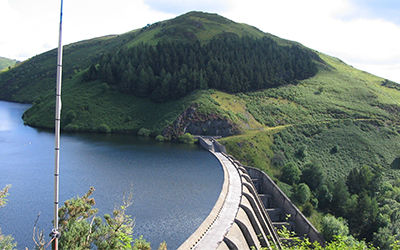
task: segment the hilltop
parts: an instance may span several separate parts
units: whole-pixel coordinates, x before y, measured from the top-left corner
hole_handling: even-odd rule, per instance
[[[257,167],[269,173],[280,186],[308,215],[316,226],[321,229],[324,212],[348,219],[351,234],[386,247],[400,227],[394,218],[400,215],[400,90],[397,84],[354,68],[339,59],[317,52],[298,43],[282,39],[245,24],[239,24],[218,15],[199,12],[190,12],[176,18],[160,22],[120,35],[102,37],[67,45],[64,51],[63,112],[61,124],[64,131],[120,132],[161,135],[166,139],[176,139],[185,132],[227,136],[220,140],[235,157],[245,164]],[[53,128],[56,49],[36,56],[7,71],[0,74],[0,99],[12,101],[33,103],[33,107],[26,111],[23,118],[26,124],[43,128]],[[363,180],[364,189],[355,190],[351,183],[354,178]],[[365,225],[351,219],[362,213],[368,219]],[[299,199],[300,189],[308,194],[307,199]],[[371,178],[380,185],[378,189],[370,183]],[[320,180],[319,185],[312,184]]]
[[[64,46],[63,63],[63,76],[66,82],[81,72],[87,70],[92,63],[98,61],[102,55],[110,55],[121,49],[131,48],[141,44],[155,45],[159,42],[170,42],[179,41],[180,43],[198,41],[204,43],[216,36],[220,34],[235,34],[241,37],[249,37],[256,38],[267,37],[272,39],[280,45],[289,45],[293,43],[262,32],[252,26],[236,23],[218,15],[199,12],[191,12],[173,19],[155,23],[154,24],[119,35],[111,35],[78,42]],[[0,98],[4,100],[31,103],[36,99],[45,94],[46,90],[53,89],[53,84],[56,72],[54,68],[54,61],[56,61],[57,51],[58,50],[54,49],[31,58],[25,61],[11,71],[0,75]]]
[[[11,59],[10,59],[3,57],[0,56],[0,71],[1,71],[8,68],[9,67],[15,66],[18,62],[17,60]]]

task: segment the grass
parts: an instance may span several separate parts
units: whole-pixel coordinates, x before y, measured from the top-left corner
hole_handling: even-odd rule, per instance
[[[240,159],[243,164],[251,166],[255,166],[265,171],[272,176],[275,176],[280,172],[276,169],[272,168],[270,162],[273,156],[273,152],[271,148],[273,144],[272,136],[272,132],[260,131],[252,131],[244,134],[221,139],[220,142],[225,145],[228,152],[233,155],[238,159]]]
[[[265,127],[255,119],[246,109],[246,104],[240,96],[228,94],[220,91],[215,91],[211,96],[214,101],[215,101],[222,110],[235,114],[238,119],[235,120],[236,123],[239,124],[243,131],[248,130],[255,130],[260,129]]]
[[[0,99],[11,101],[30,103],[34,102],[36,99],[54,89],[56,76],[56,65],[57,51],[54,49],[44,53],[33,57],[23,62],[19,65],[11,70],[0,74]],[[74,75],[86,69],[92,61],[106,51],[114,49],[121,44],[122,39],[114,36],[107,36],[79,42],[64,46],[63,65],[63,80],[66,81],[73,78]]]
[[[235,115],[227,111],[221,110],[210,96],[211,91],[197,91],[181,99],[162,103],[156,103],[146,98],[141,98],[118,92],[109,87],[106,83],[100,82],[81,82],[82,73],[78,75],[64,82],[62,102],[63,102],[63,112],[61,124],[62,129],[73,131],[112,132],[123,132],[136,133],[139,129],[144,128],[149,129],[154,136],[161,134],[163,129],[174,121],[185,109],[194,104],[198,104],[198,111],[205,114],[210,113],[216,114],[229,119],[237,119]],[[54,97],[50,92],[47,95],[36,100],[35,105],[24,114],[24,121],[28,124],[36,127],[47,128],[54,128],[53,116],[55,101]],[[104,130],[105,127],[110,130]]]
[[[397,111],[400,99],[400,92],[396,89],[382,86],[383,79],[353,68],[345,64],[338,59],[321,54],[320,57],[329,65],[314,77],[292,85],[250,93],[234,95],[223,93],[216,93],[211,96],[220,103],[221,108],[242,114],[248,114],[256,121],[250,126],[243,122],[241,127],[245,129],[243,135],[220,139],[227,147],[228,151],[246,164],[265,170],[277,179],[280,174],[280,168],[270,163],[274,155],[283,153],[285,163],[293,160],[301,169],[307,162],[316,161],[321,163],[325,172],[332,181],[342,178],[354,167],[359,167],[363,165],[380,166],[387,179],[392,179],[400,178],[400,171],[390,170],[390,165],[394,159],[400,155],[400,121]],[[300,159],[296,155],[296,151],[304,145],[307,149],[307,157]],[[336,145],[340,150],[332,155],[331,150]]]
[[[7,67],[12,67],[16,65],[17,61],[15,60],[2,57],[0,57],[0,72],[4,70],[6,70],[9,68]]]
[[[267,33],[265,33],[252,26],[245,24],[237,23],[215,14],[204,13],[200,12],[190,12],[188,13],[173,19],[155,23],[143,29],[138,31],[135,39],[128,43],[128,47],[134,46],[140,43],[146,43],[154,45],[161,41],[193,41],[197,39],[201,42],[207,42],[217,35],[228,32],[236,34],[240,37],[244,36],[248,36],[256,38],[260,38],[264,36],[268,36],[274,40],[280,45],[289,46],[295,44],[294,42],[282,39]]]

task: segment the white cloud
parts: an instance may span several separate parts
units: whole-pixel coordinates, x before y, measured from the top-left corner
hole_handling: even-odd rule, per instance
[[[0,55],[6,57],[22,60],[58,46],[58,39],[60,1],[48,0],[16,0],[10,1],[0,0],[0,22],[2,23],[0,41]],[[145,26],[146,24],[174,17],[172,15],[156,11],[151,9],[140,0],[115,0],[111,1],[103,0],[70,0],[64,2],[63,29],[63,43],[66,44],[105,35],[122,33]]]
[[[149,23],[151,23],[173,17],[171,15],[156,11],[151,9],[140,0],[115,0],[111,1],[87,0],[83,1],[73,0],[70,3],[65,5],[65,36],[75,37],[90,38],[103,35],[123,33],[138,28],[142,27]]]
[[[400,63],[400,27],[393,23],[380,19],[371,19],[357,17],[357,7],[348,0],[308,0],[304,1],[292,0],[269,1],[253,0],[248,0],[244,3],[239,0],[235,0],[234,8],[223,14],[237,21],[255,25],[262,30],[287,39],[298,41],[309,47],[340,58],[354,65],[364,67],[368,64],[368,68],[361,68],[375,74],[400,82],[400,78],[396,71],[400,71],[398,67]]]

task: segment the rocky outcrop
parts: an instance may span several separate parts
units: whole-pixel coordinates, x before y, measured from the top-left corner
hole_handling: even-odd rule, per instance
[[[173,123],[173,124],[164,129],[163,136],[174,139],[181,135],[185,133],[189,133],[195,135],[227,136],[238,134],[239,130],[238,126],[228,119],[221,116],[217,114],[204,114],[197,111],[197,105],[192,105],[183,112]]]

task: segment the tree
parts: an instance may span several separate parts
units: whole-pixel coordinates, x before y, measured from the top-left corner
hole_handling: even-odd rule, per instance
[[[322,234],[327,241],[331,241],[333,240],[335,235],[347,236],[349,233],[349,229],[346,221],[342,218],[341,217],[337,218],[332,215],[328,214],[322,218],[321,225],[322,230],[321,231]]]
[[[359,198],[357,207],[354,212],[349,219],[349,222],[352,233],[359,237],[359,238],[366,239],[369,241],[372,240],[373,234],[375,232],[379,229],[379,224],[377,220],[378,218],[378,204],[376,198],[371,197],[367,194],[363,193]]]
[[[327,209],[329,207],[333,197],[333,195],[327,185],[321,185],[317,190],[317,197],[319,204],[319,208],[323,209]]]
[[[97,216],[98,210],[94,208],[95,202],[94,198],[90,197],[95,190],[92,186],[87,193],[81,197],[78,196],[69,200],[65,201],[63,206],[59,208],[58,214],[59,220],[59,233],[60,231],[59,245],[60,249],[88,249],[95,248],[100,250],[119,249],[151,250],[150,244],[141,236],[137,239],[133,239],[133,231],[134,221],[131,216],[126,214],[126,210],[132,203],[132,194],[123,198],[123,205],[114,209],[112,215],[104,214],[104,221]],[[36,220],[33,233],[33,239],[36,245],[36,249],[42,250],[46,249],[49,244],[45,242],[43,231],[39,232],[36,231]],[[3,236],[0,229],[0,249],[5,250],[11,250],[15,248],[17,244],[13,242],[15,240],[10,236]],[[8,194],[8,190],[11,186],[7,186],[0,191],[0,207],[5,205],[6,201],[5,198]],[[162,242],[159,247],[160,250],[166,250],[166,243]]]
[[[281,180],[289,184],[295,184],[299,182],[301,173],[300,169],[292,162],[287,163],[282,169],[282,171]]]
[[[307,146],[305,145],[301,145],[296,152],[296,157],[298,157],[300,159],[304,159],[307,155]]]
[[[271,162],[274,166],[281,167],[283,166],[286,158],[285,157],[284,153],[281,151],[277,151],[279,152],[274,153],[273,158],[272,156]]]
[[[395,158],[391,164],[391,167],[394,169],[400,169],[400,157],[396,157],[398,158]]]
[[[312,61],[318,56],[299,48],[288,48],[284,46],[279,46],[274,40],[267,38],[257,39],[246,37],[233,36],[229,38],[223,35],[217,36],[207,43],[201,45],[199,41],[189,43],[180,41],[168,42],[160,42],[155,46],[142,43],[128,49],[122,49],[103,56],[89,68],[84,76],[87,79],[95,78],[115,85],[118,90],[143,97],[153,96],[155,101],[165,101],[169,99],[177,99],[196,89],[214,88],[233,93],[256,90],[308,78],[317,72],[316,64]],[[174,76],[169,93],[163,96],[164,91],[158,90],[166,73]],[[135,91],[130,88],[133,84]]]
[[[98,77],[98,72],[96,67],[93,63],[89,68],[88,70],[84,75],[84,79],[85,81],[89,81],[96,80]]]
[[[333,185],[332,196],[331,209],[334,214],[341,217],[345,217],[347,214],[349,210],[349,206],[348,206],[351,199],[347,187],[344,182],[343,180],[339,180]]]
[[[126,215],[125,211],[131,204],[131,195],[128,199],[124,199],[123,205],[113,211],[113,215],[104,215],[105,223],[101,218],[97,216],[98,210],[93,208],[95,204],[95,199],[90,197],[94,191],[92,186],[87,193],[83,197],[78,197],[65,201],[63,206],[59,210],[59,229],[61,236],[59,240],[60,249],[89,249],[93,245],[100,249],[126,249],[132,247],[133,237],[132,235],[134,222],[130,215]]]
[[[313,163],[309,163],[307,164],[302,172],[301,181],[302,182],[306,183],[310,188],[310,189],[314,191],[320,186],[324,183],[325,177],[324,173],[322,172],[322,168],[320,164],[315,162]]]
[[[12,236],[8,235],[3,235],[0,227],[0,249],[8,250],[15,249],[15,247],[18,245],[14,242],[14,238]],[[6,198],[8,195],[8,191],[11,186],[12,185],[7,185],[1,190],[0,191],[0,208],[5,206],[7,201]]]
[[[186,133],[178,137],[179,142],[186,144],[193,144],[195,141],[194,137],[189,133]]]
[[[6,196],[7,197],[8,195],[8,190],[10,189],[11,185],[7,185],[1,190],[0,191],[0,208],[5,206],[7,202]]]
[[[308,201],[310,200],[311,196],[311,192],[309,187],[304,183],[300,183],[295,189],[295,191],[293,195],[296,201],[300,204],[304,204]]]
[[[349,175],[348,175],[346,183],[351,194],[360,194],[366,192],[371,195],[373,195],[375,191],[377,191],[380,182],[379,180],[379,176],[375,174],[371,171],[370,167],[366,166],[362,166],[360,169],[354,168],[350,171]]]

